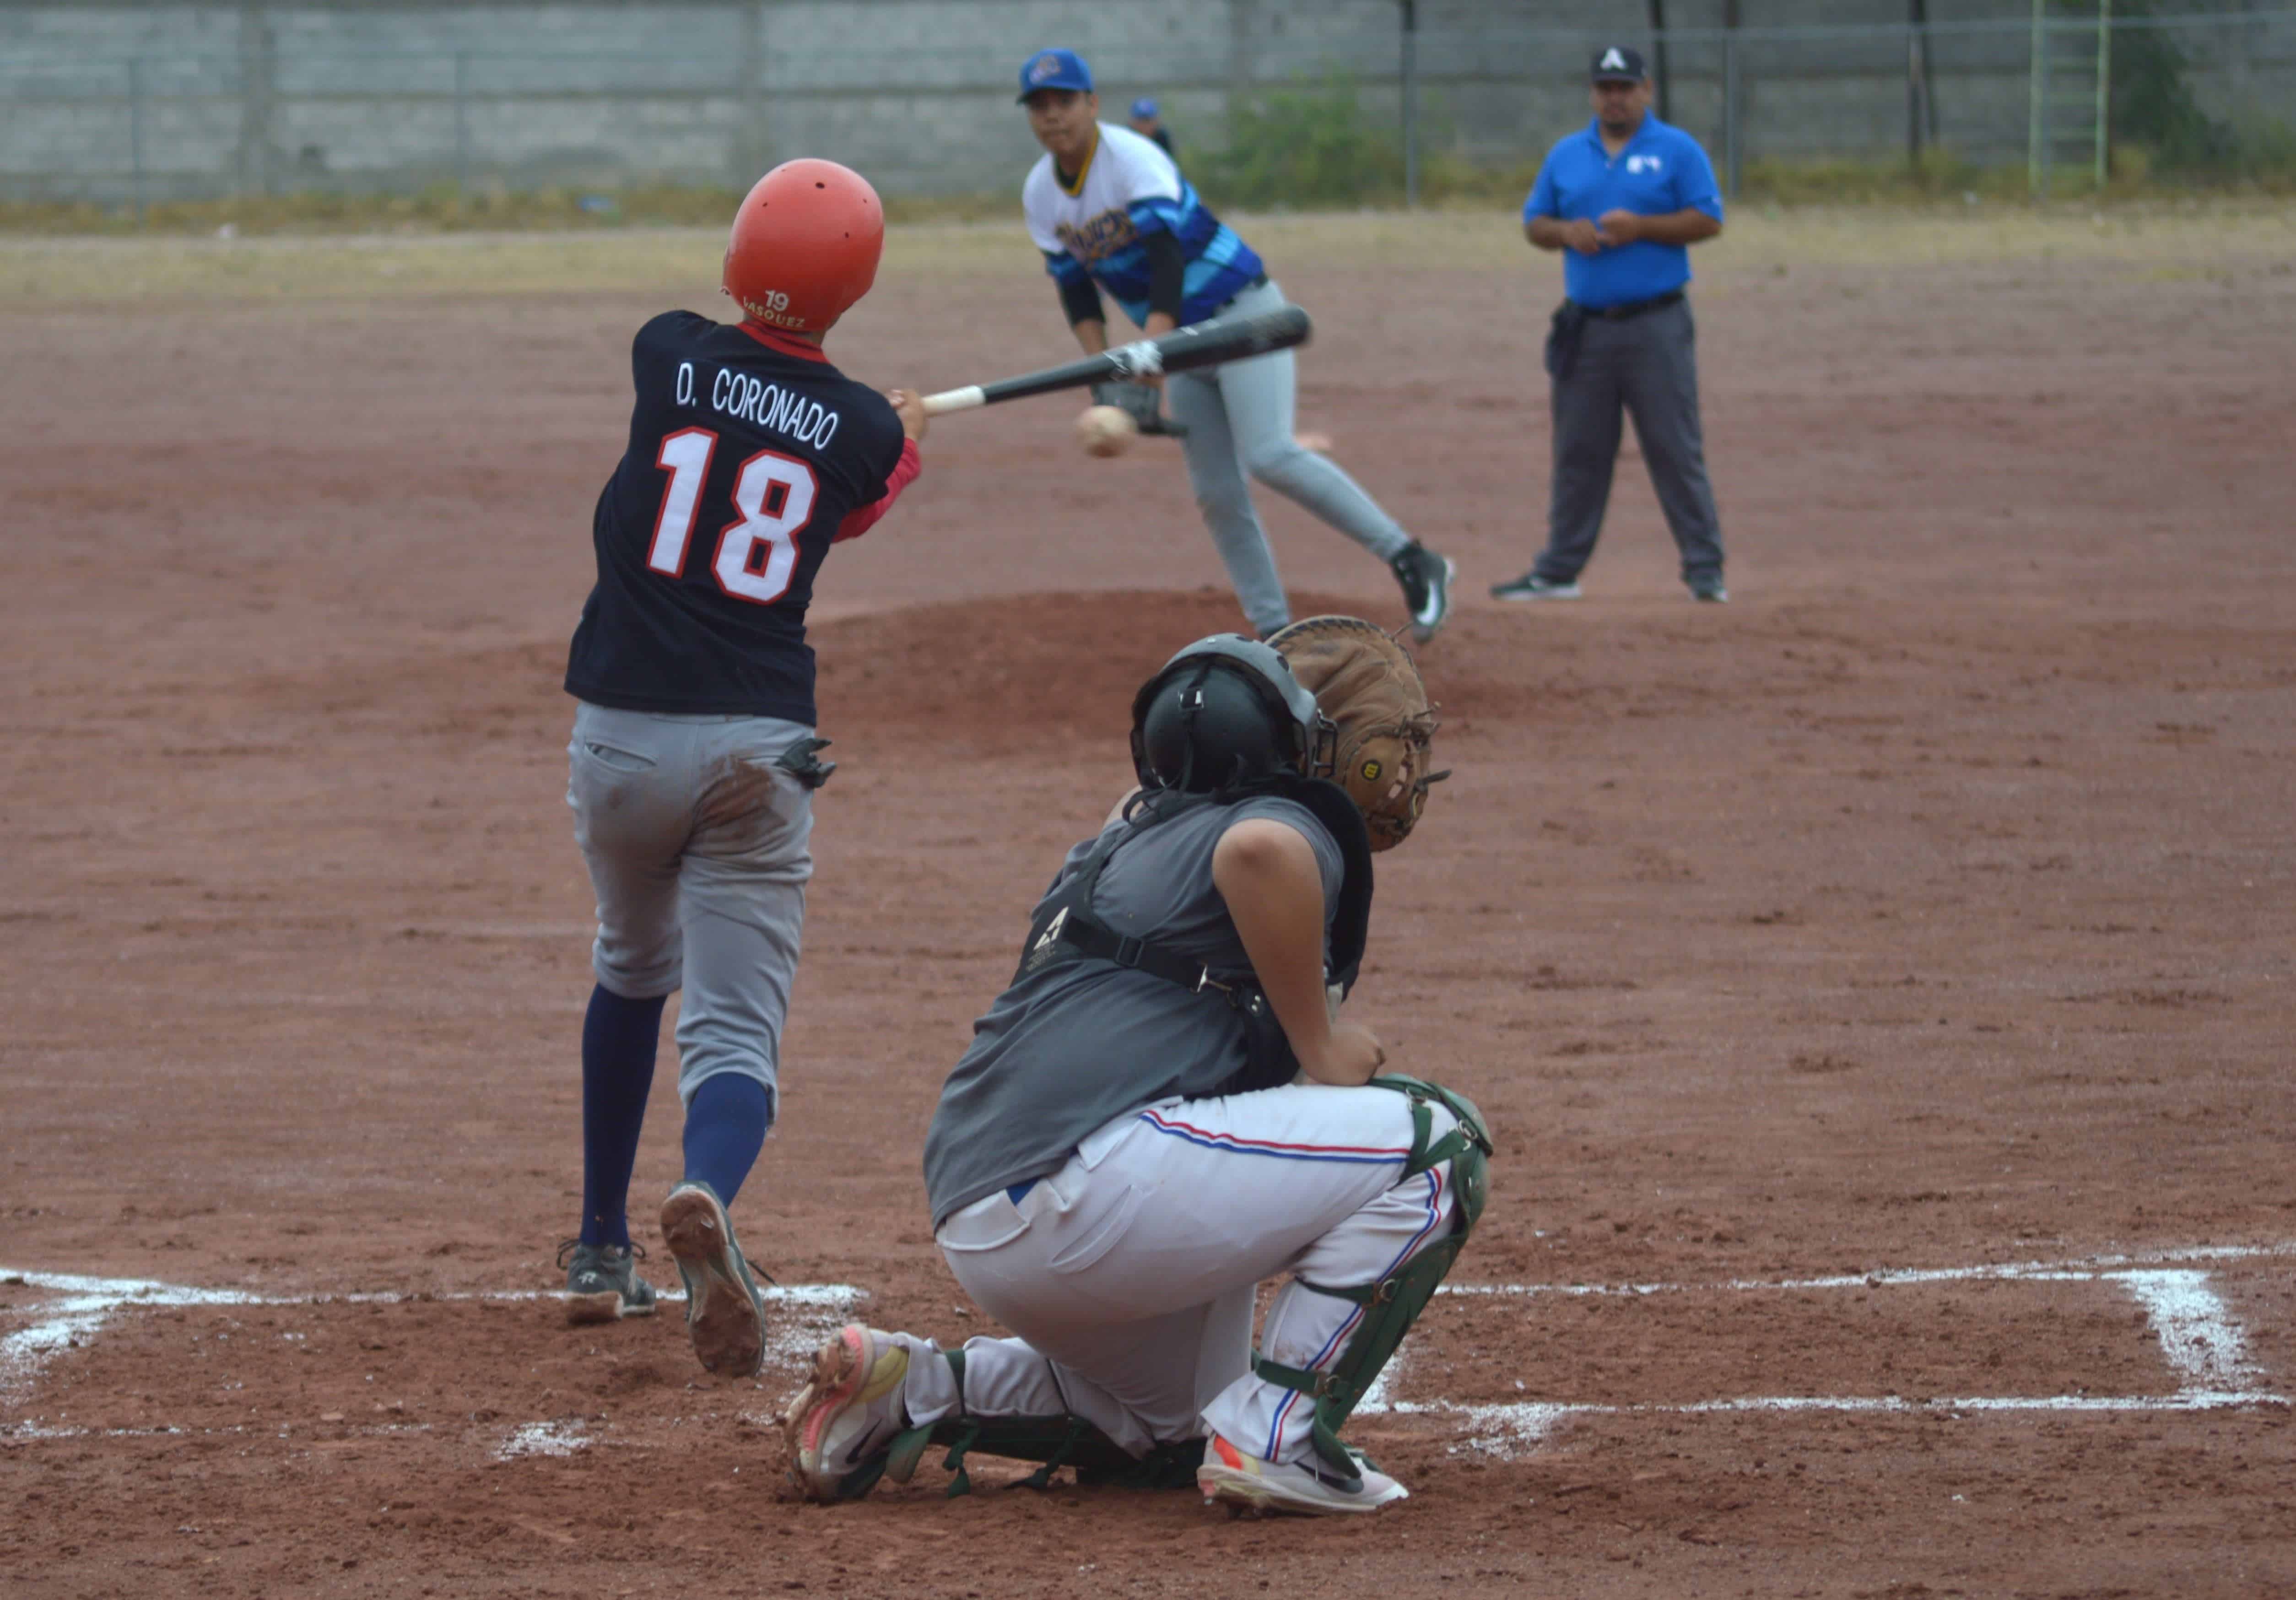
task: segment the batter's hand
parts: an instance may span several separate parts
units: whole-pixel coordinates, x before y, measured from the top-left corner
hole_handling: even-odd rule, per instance
[[[905,437],[911,441],[921,443],[926,435],[929,419],[923,406],[923,396],[920,391],[900,389],[886,390],[886,397],[898,414]]]
[[[1589,256],[1598,253],[1607,242],[1595,222],[1583,218],[1565,220],[1561,226],[1561,237],[1565,247]]]
[[[1641,237],[1641,215],[1624,209],[1613,209],[1602,215],[1595,225],[1602,242],[1607,246],[1616,246],[1635,242]]]

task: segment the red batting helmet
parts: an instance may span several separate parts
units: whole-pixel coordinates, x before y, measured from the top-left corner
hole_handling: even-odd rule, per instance
[[[883,242],[883,214],[879,196],[866,180],[848,168],[824,160],[801,158],[774,168],[753,186],[736,214],[724,261],[723,287],[750,319],[769,327],[801,332],[824,332],[869,291],[873,282]]]

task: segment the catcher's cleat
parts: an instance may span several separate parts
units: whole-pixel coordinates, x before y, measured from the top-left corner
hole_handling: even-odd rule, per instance
[[[721,1201],[709,1184],[689,1180],[675,1186],[662,1206],[660,1227],[684,1282],[687,1301],[687,1323],[694,1352],[706,1370],[730,1377],[753,1376],[761,1366],[764,1349],[764,1306]]]
[[[637,1274],[635,1262],[644,1255],[642,1247],[586,1243],[578,1238],[562,1242],[556,1260],[566,1271],[566,1315],[569,1325],[580,1325],[613,1322],[624,1317],[653,1315],[656,1309],[656,1292],[651,1284]]]
[[[1242,1452],[1216,1432],[1207,1440],[1202,1462],[1197,1472],[1197,1483],[1208,1504],[1226,1504],[1233,1515],[1246,1512],[1319,1515],[1367,1514],[1408,1497],[1402,1484],[1373,1468],[1357,1452],[1349,1451],[1360,1471],[1353,1481],[1332,1473],[1312,1451],[1297,1463],[1274,1463]]]
[[[1390,563],[1410,611],[1414,638],[1421,644],[1431,639],[1446,620],[1450,606],[1450,587],[1456,571],[1456,563],[1414,541],[1399,553]]]
[[[928,1430],[908,1430],[901,1393],[908,1366],[908,1350],[885,1334],[860,1325],[848,1325],[824,1343],[816,1356],[808,1383],[787,1401],[778,1420],[785,1433],[790,1478],[809,1497],[824,1503],[859,1497],[890,1469],[896,1481],[906,1481],[915,1469]],[[894,1460],[897,1444],[911,1444]]]

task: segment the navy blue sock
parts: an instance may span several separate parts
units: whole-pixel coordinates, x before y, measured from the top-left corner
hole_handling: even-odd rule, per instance
[[[685,1180],[707,1182],[729,1208],[757,1159],[771,1121],[773,1096],[762,1082],[737,1072],[719,1072],[705,1079],[694,1092],[687,1107],[683,1138]]]
[[[594,988],[586,1012],[582,1039],[584,1177],[582,1242],[592,1244],[627,1245],[627,1194],[655,1064],[660,1025],[667,997],[636,999],[622,997],[600,986]]]

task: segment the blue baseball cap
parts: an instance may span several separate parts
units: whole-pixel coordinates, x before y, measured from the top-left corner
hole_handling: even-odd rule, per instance
[[[1152,97],[1144,96],[1133,101],[1129,113],[1132,118],[1144,120],[1156,119],[1160,113],[1157,101]]]
[[[1021,67],[1019,102],[1025,103],[1030,94],[1039,90],[1056,89],[1092,93],[1095,87],[1088,65],[1078,53],[1063,48],[1049,48],[1037,52]]]

